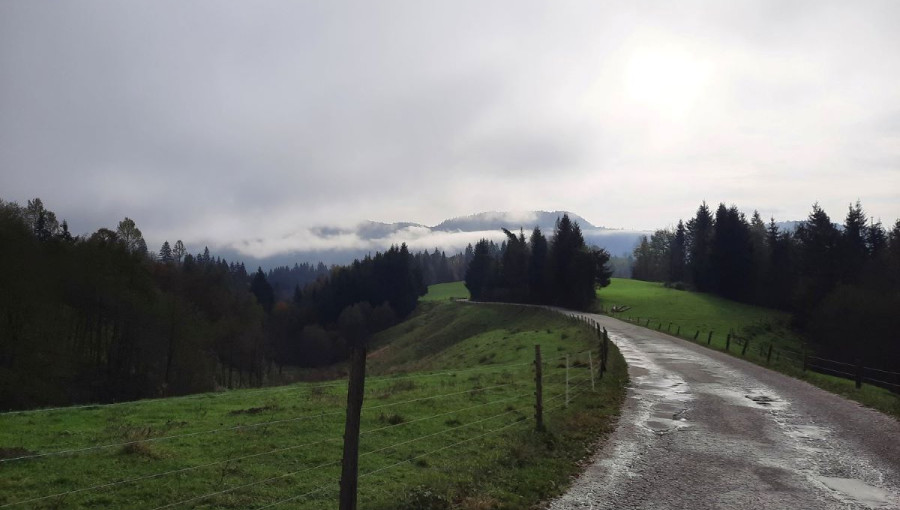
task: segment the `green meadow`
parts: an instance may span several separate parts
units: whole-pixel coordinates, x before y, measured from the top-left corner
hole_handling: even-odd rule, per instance
[[[744,354],[742,342],[732,341],[728,348],[729,353],[807,381],[829,391],[840,394],[886,413],[900,417],[900,399],[897,394],[867,384],[857,390],[853,381],[810,371],[804,372],[802,360],[804,349],[802,338],[789,327],[790,315],[784,312],[736,302],[708,294],[667,288],[660,283],[614,278],[609,286],[598,291],[598,308],[612,316],[691,340],[721,351],[725,351],[729,332],[750,342]],[[617,313],[610,311],[615,306],[630,307],[627,311]],[[771,359],[767,354],[770,343],[773,347]]]
[[[370,345],[360,451],[359,508],[364,509],[526,509],[561,491],[601,435],[611,430],[625,392],[626,367],[618,351],[612,349],[608,373],[592,389],[586,351],[597,346],[595,333],[582,324],[547,311],[525,307],[452,303],[460,287],[453,284],[435,289],[409,320],[375,336]],[[235,390],[175,398],[0,415],[0,508],[286,508],[309,509],[336,508],[347,382],[338,380],[259,389]],[[543,355],[546,432],[534,431],[534,344],[541,344]],[[570,403],[566,404],[567,371]]]

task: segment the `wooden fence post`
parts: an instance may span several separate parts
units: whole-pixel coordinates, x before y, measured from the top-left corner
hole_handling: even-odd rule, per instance
[[[713,334],[713,331],[710,331],[708,337],[708,345],[712,344],[711,343],[711,339]]]
[[[681,330],[680,324],[677,329],[676,336],[680,336],[680,328]]]
[[[697,341],[698,339],[699,334],[699,330],[697,330],[694,336],[694,341]]]
[[[592,356],[592,351],[588,350],[589,360],[589,368],[591,380],[591,383],[592,391],[595,391],[595,376],[593,367]]]
[[[743,346],[741,355],[744,356],[745,356],[750,342],[749,338],[745,338],[744,340],[744,344]]]
[[[732,333],[728,333],[726,337],[726,344],[725,349],[727,353],[730,350],[731,334]]]
[[[774,344],[770,343],[768,350],[766,361],[767,365],[770,364],[771,360],[772,353],[773,349],[773,345]]]
[[[366,349],[365,344],[354,346],[351,352],[348,392],[341,479],[340,484],[339,510],[355,510],[357,506],[358,468],[360,421],[360,416],[363,402],[365,377]]]
[[[609,336],[606,328],[603,328],[603,339],[600,365],[601,363],[601,375],[607,370],[608,350]]]
[[[855,381],[856,389],[861,389],[863,376],[863,367],[861,359],[856,359],[856,368]]]
[[[542,380],[542,362],[540,345],[535,345],[535,398],[535,424],[536,430],[540,431],[544,431],[543,418]]]

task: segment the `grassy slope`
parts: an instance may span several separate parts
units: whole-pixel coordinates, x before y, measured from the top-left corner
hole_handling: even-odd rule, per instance
[[[456,298],[468,299],[470,295],[463,281],[431,285],[428,289],[428,293],[420,299],[427,302],[434,301],[445,301]]]
[[[628,311],[612,315],[623,319],[638,320],[644,326],[650,320],[649,327],[676,334],[680,325],[680,336],[692,340],[699,330],[698,342],[706,346],[709,332],[713,332],[711,347],[720,350],[725,350],[727,333],[732,330],[740,336],[750,338],[750,344],[745,358],[759,364],[766,364],[766,350],[770,342],[775,346],[772,361],[768,366],[887,413],[900,417],[900,397],[880,388],[866,385],[858,391],[852,381],[813,372],[803,372],[801,358],[802,340],[788,328],[789,315],[778,311],[735,302],[707,294],[674,290],[656,283],[614,278],[611,285],[598,292],[600,306],[607,310],[615,305],[626,305],[632,307]],[[740,356],[741,347],[732,343],[730,352]]]
[[[461,304],[442,301],[423,304],[411,320],[379,335],[373,342],[362,429],[361,456],[360,490],[360,509],[448,508],[530,508],[538,501],[562,489],[596,437],[610,428],[624,394],[625,366],[617,351],[612,351],[611,370],[595,392],[580,393],[567,409],[562,408],[565,376],[561,355],[595,346],[595,336],[582,325],[542,310]],[[186,471],[18,506],[11,508],[155,507],[224,490],[185,506],[197,508],[256,508],[296,496],[287,507],[306,509],[335,508],[346,388],[342,382],[297,384],[278,388],[237,391],[88,408],[0,415],[0,458],[106,445],[112,447],[0,464],[0,505],[40,496],[181,469]],[[546,434],[533,432],[533,378],[531,366],[534,343],[541,343],[545,359]],[[569,372],[579,392],[590,387],[587,370],[580,365]],[[122,445],[151,438],[155,441]]]

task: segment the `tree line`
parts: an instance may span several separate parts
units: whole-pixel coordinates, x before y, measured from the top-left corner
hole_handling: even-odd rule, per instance
[[[838,359],[862,358],[871,363],[889,364],[900,368],[900,264],[900,219],[888,230],[878,221],[868,218],[859,201],[850,206],[842,225],[836,225],[822,208],[815,204],[807,219],[792,230],[779,228],[773,217],[767,225],[755,211],[749,219],[734,206],[719,205],[714,214],[704,202],[688,222],[679,221],[675,229],[663,229],[643,238],[634,250],[633,277],[716,294],[733,300],[791,311],[794,325],[820,350]]]
[[[149,250],[135,221],[125,217],[114,229],[102,228],[90,235],[76,236],[37,198],[23,206],[0,200],[0,362],[0,408],[5,409],[87,402],[106,402],[207,391],[222,387],[252,386],[275,382],[284,365],[319,366],[345,358],[348,331],[375,331],[390,326],[410,313],[425,290],[420,269],[404,244],[344,267],[300,266],[286,272],[295,285],[288,298],[281,297],[282,269],[269,272],[279,287],[273,287],[262,268],[249,275],[242,263],[231,263],[210,254],[208,248],[195,255],[186,252],[183,242],[164,243],[158,252]]]
[[[596,287],[609,285],[611,272],[607,264],[610,257],[606,250],[587,247],[577,222],[572,222],[566,214],[556,222],[553,234],[549,242],[539,228],[535,227],[527,241],[522,230],[517,235],[503,228],[507,239],[499,245],[485,239],[478,242],[472,251],[465,275],[465,283],[473,300],[514,302],[557,305],[577,309],[586,309],[596,298]]]

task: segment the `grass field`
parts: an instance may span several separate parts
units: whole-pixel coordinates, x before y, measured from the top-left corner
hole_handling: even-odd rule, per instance
[[[798,335],[789,329],[790,315],[783,312],[735,302],[707,294],[671,289],[659,283],[613,278],[611,285],[598,291],[598,305],[615,317],[638,322],[642,325],[692,340],[696,336],[699,343],[706,345],[712,331],[711,348],[725,351],[728,332],[733,332],[740,337],[749,339],[750,343],[744,358],[809,382],[829,391],[840,394],[864,404],[900,418],[900,397],[888,391],[868,384],[857,390],[853,381],[809,371],[804,372],[802,368],[803,343]],[[732,342],[728,351],[741,357],[742,344]],[[616,305],[632,307],[625,312],[612,314],[609,309]],[[767,362],[767,350],[770,343],[774,346],[771,361]]]
[[[461,304],[442,299],[422,303],[412,319],[376,336],[371,345],[362,424],[359,491],[360,509],[530,508],[541,499],[561,491],[598,436],[610,430],[624,395],[626,368],[618,351],[611,351],[610,371],[592,392],[583,350],[596,346],[596,337],[586,326],[546,311],[516,307]],[[7,508],[336,508],[346,383],[336,381],[252,390],[242,390],[113,405],[2,414],[0,420],[0,507]],[[533,344],[540,343],[544,354],[546,433],[533,431]],[[571,405],[565,406],[566,353],[571,354],[570,385]]]
[[[463,281],[439,284],[429,286],[427,294],[420,301],[445,301],[456,298],[467,299],[471,296]]]

